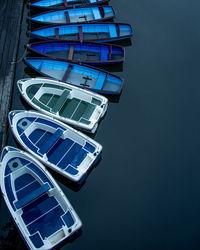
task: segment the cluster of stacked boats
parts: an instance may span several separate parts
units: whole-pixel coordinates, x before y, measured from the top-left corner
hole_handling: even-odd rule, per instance
[[[45,40],[28,44],[27,49],[39,56],[26,58],[25,63],[45,77],[41,77],[19,80],[17,84],[20,92],[23,97],[36,111],[17,110],[9,112],[9,124],[16,139],[26,152],[10,146],[4,148],[1,155],[0,183],[3,196],[15,222],[29,248],[34,249],[51,249],[65,239],[70,237],[81,228],[82,223],[68,200],[51,175],[41,163],[64,176],[74,183],[81,184],[87,176],[88,172],[101,158],[102,146],[88,136],[74,128],[93,133],[97,130],[98,123],[105,113],[108,105],[108,98],[98,94],[117,95],[121,93],[123,81],[120,77],[89,65],[94,65],[98,66],[107,64],[122,63],[124,59],[124,50],[122,46],[101,42],[111,42],[130,38],[132,34],[131,25],[103,21],[114,18],[115,12],[112,7],[107,4],[108,0],[30,0],[30,8],[41,12],[29,17],[30,22],[42,26],[30,31],[31,38]]]

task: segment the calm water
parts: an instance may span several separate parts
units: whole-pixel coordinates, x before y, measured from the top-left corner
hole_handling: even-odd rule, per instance
[[[200,32],[199,28],[200,18],[199,12],[200,6],[199,1],[173,0],[164,1],[160,0],[114,0],[110,2],[117,11],[116,21],[129,23],[133,26],[135,34],[132,40],[132,46],[126,47],[126,60],[123,66],[123,72],[116,73],[125,78],[125,86],[119,101],[110,103],[107,114],[101,123],[94,138],[104,146],[103,157],[99,164],[91,173],[86,182],[79,191],[71,189],[65,181],[58,176],[54,176],[74,207],[83,222],[82,234],[74,241],[58,248],[73,250],[104,250],[161,249],[200,249],[200,153],[200,76],[199,71],[200,63],[199,56]],[[2,197],[0,203],[1,249],[11,248],[20,249],[24,248],[21,238],[13,224]],[[15,86],[13,93],[12,109],[30,109],[20,98]],[[17,65],[16,80],[23,77],[33,76],[33,72],[24,67],[22,62]],[[27,25],[25,19],[28,10],[25,10],[23,24],[21,43],[19,49],[19,58],[23,53],[23,47],[27,40],[26,34]],[[8,144],[16,145],[10,132],[8,132]]]

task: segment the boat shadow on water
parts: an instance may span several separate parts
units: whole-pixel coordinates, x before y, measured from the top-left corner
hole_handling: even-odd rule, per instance
[[[111,64],[96,66],[94,67],[98,67],[100,69],[110,72],[123,72],[123,62],[120,63],[112,64]]]
[[[50,25],[52,24],[50,23],[41,23],[43,22],[39,23],[30,23],[32,22],[28,19],[26,20],[27,24],[27,30],[31,31],[32,30],[41,28],[45,28],[49,26]],[[109,20],[101,20],[102,23],[110,21],[108,22],[113,23],[114,23],[114,18],[110,18]],[[70,23],[73,24],[78,24],[78,22],[76,23]],[[55,23],[51,23],[55,25],[57,24]],[[34,16],[32,15],[28,17]],[[95,22],[90,22],[93,23]],[[37,12],[36,14],[38,14]],[[87,21],[86,23],[88,23]],[[28,35],[28,32],[27,33]]]
[[[112,44],[121,45],[119,46],[127,47],[132,46],[132,39],[130,38],[128,38],[126,39],[114,41],[112,41]],[[28,44],[29,42],[29,44],[32,43],[38,42],[38,39],[34,38],[31,38],[29,33],[27,31],[27,35],[29,38]],[[70,40],[65,40],[68,41]],[[101,42],[100,40],[99,42]]]
[[[13,249],[18,250],[22,250],[27,249],[27,247],[20,234],[20,233],[12,220],[11,219],[5,223],[1,228],[2,235],[0,237],[0,249],[9,250]],[[72,243],[78,238],[82,235],[82,229],[80,229],[78,230],[68,238],[60,243],[60,244],[53,249],[58,250],[70,243]]]
[[[87,173],[87,176],[81,184],[75,183],[54,171],[48,168],[48,170],[55,179],[57,182],[66,187],[70,189],[75,192],[79,192],[82,187],[86,184],[87,180],[87,179],[90,175],[94,168],[98,167],[98,166],[102,160],[102,158],[100,158],[97,163],[90,168]],[[61,187],[62,189],[62,186]]]
[[[15,225],[13,221],[11,220],[7,221],[1,228],[0,245],[0,249],[12,250],[10,249],[20,250],[27,249],[26,245],[22,238],[21,238],[20,234]]]
[[[119,63],[118,63],[99,65],[91,65],[91,66],[96,68],[102,70],[110,72],[123,72],[123,62]],[[35,53],[29,52],[26,54],[26,57],[33,57],[37,58],[39,56]],[[30,67],[26,67],[25,70],[25,73],[30,74],[28,70],[26,68],[28,68],[31,70],[29,71],[33,71]],[[47,57],[46,57],[39,55],[43,58],[49,58]],[[82,62],[83,65],[87,66],[87,64],[83,64]],[[38,73],[37,76],[40,76]],[[25,47],[26,49],[26,46]]]

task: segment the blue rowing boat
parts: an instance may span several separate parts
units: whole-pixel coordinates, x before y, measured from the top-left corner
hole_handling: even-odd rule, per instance
[[[93,91],[103,94],[118,95],[121,93],[123,82],[121,78],[106,71],[100,70],[96,68],[90,66],[86,66],[68,62],[57,60],[45,58],[38,58],[34,57],[32,58],[28,58],[24,59],[25,63],[33,69],[42,75],[73,85]]]
[[[82,41],[109,42],[116,41],[131,38],[132,34],[133,34],[131,26],[129,24],[115,23],[81,23],[77,24],[54,25],[42,28],[35,29],[29,32],[32,39],[33,38],[37,38],[45,40],[59,39],[64,40],[77,41],[84,42]]]
[[[100,5],[108,3],[111,0],[31,0],[30,3],[30,7],[36,9],[41,10],[58,9],[66,9],[83,6],[87,6]]]
[[[15,137],[22,147],[41,161],[47,166],[75,183],[81,184],[86,177],[88,172],[100,158],[102,149],[101,145],[84,134],[59,121],[41,113],[34,111],[26,111],[22,110],[20,111],[11,111],[9,114],[9,120],[10,126]],[[76,104],[75,101],[69,105],[73,106]]]
[[[101,65],[118,63],[122,63],[125,58],[125,51],[122,46],[103,43],[82,42],[68,41],[63,41],[57,40],[59,41],[47,41],[32,43],[27,45],[28,50],[32,52],[36,53],[41,56],[45,56],[50,58],[78,63],[83,63],[91,65]]]
[[[75,23],[88,22],[86,23],[93,22],[97,22],[106,20],[111,19],[115,17],[115,13],[113,8],[110,6],[89,6],[91,7],[86,7],[69,9],[53,11],[50,11],[43,13],[38,14],[30,17],[29,19],[32,23],[43,24],[41,25],[50,24],[66,24]]]
[[[72,236],[83,225],[70,203],[60,188],[50,174],[39,161],[35,160],[31,155],[13,147],[8,146],[3,149],[1,156],[0,171],[0,185],[3,196],[7,206],[12,216],[14,221],[25,241],[27,245],[30,249],[51,249],[53,248],[64,240]]]

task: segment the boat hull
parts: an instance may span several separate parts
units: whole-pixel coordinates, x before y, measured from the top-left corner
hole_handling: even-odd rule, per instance
[[[75,63],[82,63],[90,65],[102,65],[122,63],[125,59],[125,51],[123,47],[118,45],[112,45],[104,43],[97,43],[89,42],[91,43],[82,42],[84,43],[79,42],[61,41],[53,41],[39,42],[28,44],[27,47],[28,50],[41,56],[49,57],[49,58],[58,60],[69,61]]]
[[[94,23],[96,24],[90,23],[80,23],[78,24],[53,25],[42,28],[35,29],[29,32],[31,38],[35,38],[49,41],[61,39],[60,40],[87,42],[93,41],[94,42],[108,42],[124,40],[132,38],[133,32],[131,27],[129,24],[115,23]]]
[[[25,241],[25,242],[30,249],[51,249],[63,241],[72,236],[75,232],[81,228],[82,224],[79,218],[66,197],[60,188],[50,174],[39,161],[35,160],[31,155],[13,147],[5,147],[2,152],[1,157],[0,180],[1,180],[0,184],[4,199],[16,225]]]
[[[43,78],[31,78],[29,79],[22,79],[17,82],[18,88],[22,96],[32,107],[41,112],[51,116],[59,120],[75,127],[82,130],[92,133],[96,131],[98,124],[99,120],[103,117],[107,109],[108,104],[108,100],[104,97],[94,93],[81,89],[77,87],[52,80]]]
[[[45,58],[38,58],[28,58],[24,59],[25,64],[26,64],[40,74],[62,82],[77,86],[78,87],[93,91],[101,94],[118,95],[121,93],[123,84],[123,79],[117,76],[106,71],[101,70],[90,66],[86,66],[78,64]]]
[[[80,23],[84,22],[87,23],[100,22],[115,18],[115,13],[114,9],[110,6],[97,6],[91,7],[93,6],[89,7],[86,7],[69,9],[53,11],[50,11],[34,15],[28,18],[29,21],[35,24],[44,25],[51,25]]]
[[[22,147],[38,159],[45,165],[67,178],[74,183],[81,184],[87,176],[88,172],[101,157],[102,147],[100,144],[84,134],[59,121],[41,113],[33,111],[11,111],[9,114],[9,121],[13,134]]]

